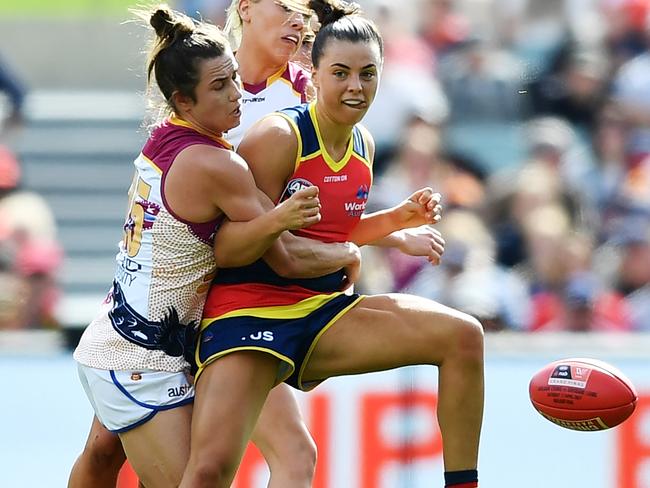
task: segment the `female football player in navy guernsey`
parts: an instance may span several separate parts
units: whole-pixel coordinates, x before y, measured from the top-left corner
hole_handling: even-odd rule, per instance
[[[199,320],[210,281],[217,266],[240,266],[264,256],[280,272],[308,278],[348,267],[353,276],[358,265],[358,249],[348,244],[329,246],[285,233],[320,221],[318,190],[309,188],[276,207],[256,187],[248,166],[220,136],[239,122],[241,94],[236,60],[220,30],[161,7],[143,16],[157,32],[148,67],[149,78],[153,76],[169,107],[170,116],[154,129],[135,163],[136,175],[130,193],[131,205],[117,259],[117,268],[112,290],[96,319],[87,327],[74,354],[79,366],[80,377],[98,420],[97,424],[119,435],[128,457],[144,487],[177,487],[189,454],[190,419],[194,389],[186,375],[188,367],[185,348],[191,341],[190,328],[182,326]],[[214,229],[227,218],[216,238]]]
[[[198,372],[192,426],[190,458],[180,487],[229,487],[268,393],[281,381],[306,391],[329,377],[378,371],[414,364],[436,365],[439,369],[438,417],[442,434],[446,486],[468,488],[478,486],[477,460],[483,409],[483,331],[479,322],[463,313],[419,297],[400,294],[372,296],[349,295],[339,291],[340,274],[314,280],[285,280],[259,261],[254,265],[218,275],[213,283],[205,307],[197,353]],[[430,188],[421,189],[395,208],[367,215],[362,215],[372,178],[373,140],[359,124],[375,96],[382,65],[383,44],[375,25],[359,15],[356,6],[313,0],[309,3],[318,15],[321,25],[312,49],[312,79],[318,95],[314,104],[299,106],[265,118],[249,130],[238,150],[250,164],[257,183],[271,198],[280,201],[302,188],[319,185],[323,220],[300,233],[327,242],[353,241],[360,245],[370,243],[398,229],[417,226],[435,221],[437,203]]]

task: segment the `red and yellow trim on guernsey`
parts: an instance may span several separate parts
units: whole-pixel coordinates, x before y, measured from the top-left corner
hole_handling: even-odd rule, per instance
[[[297,170],[301,163],[312,160],[320,155],[328,167],[335,173],[339,172],[348,164],[354,152],[355,157],[369,168],[372,169],[372,164],[370,160],[355,152],[354,151],[354,138],[351,136],[345,153],[339,161],[336,161],[327,151],[324,144],[316,113],[316,100],[309,104],[309,114],[318,142],[318,150],[312,153],[303,156],[303,140],[301,134],[300,129],[294,120],[286,114],[280,112],[276,112],[268,115],[278,115],[287,120],[295,134],[297,139],[298,145],[294,168],[294,172]],[[365,152],[368,154],[367,142],[364,137],[363,141]],[[360,129],[364,134],[366,129]],[[372,170],[370,174],[372,184]]]

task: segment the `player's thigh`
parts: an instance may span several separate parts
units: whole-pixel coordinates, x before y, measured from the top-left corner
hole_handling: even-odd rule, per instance
[[[303,374],[303,381],[316,380],[343,374],[352,374],[383,370],[413,364],[441,364],[449,352],[463,347],[482,348],[482,331],[478,321],[466,314],[428,299],[404,294],[389,294],[366,297],[329,327],[316,343]]]
[[[283,383],[272,389],[267,398],[252,435],[251,439],[266,457],[267,454],[281,456],[283,452],[290,451],[294,445],[300,450],[309,447],[315,449],[311,436],[304,421],[297,401],[293,392],[289,386]]]
[[[250,437],[263,405],[276,380],[279,361],[276,357],[264,352],[250,351],[240,351],[228,354],[207,365],[198,377],[196,385],[195,409],[192,424],[192,446],[199,454],[209,457],[222,456],[224,452],[233,453],[246,444],[244,441]]]
[[[145,486],[158,488],[175,487],[179,484],[189,457],[190,445],[190,431],[192,412],[192,404],[188,404],[156,413],[153,418],[139,426],[119,435],[130,463]]]

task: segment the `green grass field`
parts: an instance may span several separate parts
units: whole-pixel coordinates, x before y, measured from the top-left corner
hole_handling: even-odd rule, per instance
[[[95,17],[99,17],[109,15],[122,16],[127,12],[127,8],[138,5],[147,5],[155,2],[143,0],[34,0],[2,0],[0,3],[0,17],[24,17],[28,16],[41,17],[82,17],[86,16]],[[173,1],[167,2],[173,5]]]

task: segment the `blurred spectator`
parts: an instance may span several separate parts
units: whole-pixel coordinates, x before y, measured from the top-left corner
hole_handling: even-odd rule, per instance
[[[650,83],[650,50],[623,65],[617,76],[614,88],[613,103],[607,112],[602,113],[604,122],[610,121],[610,125],[605,125],[609,139],[604,140],[609,144],[603,147],[609,151],[600,155],[610,167],[610,182],[607,204],[604,210],[615,217],[629,213],[640,212],[650,214],[650,89],[646,84]],[[650,44],[650,26],[646,31],[648,41]],[[602,144],[596,147],[602,152]],[[603,137],[599,131],[597,135]]]
[[[54,309],[60,294],[55,276],[62,259],[62,251],[56,239],[56,226],[51,210],[44,200],[38,194],[19,189],[20,173],[20,166],[12,152],[0,146],[0,245],[0,272],[2,276],[0,283],[0,301],[7,306],[0,315],[0,329],[19,328],[52,327],[57,326],[54,314]]]
[[[518,18],[509,20],[512,24],[511,47],[513,51],[525,64],[529,73],[533,75],[540,71],[545,71],[552,57],[552,53],[556,52],[566,37],[569,29],[569,23],[567,5],[571,3],[564,0],[524,0]],[[508,1],[501,9],[509,9]]]
[[[631,323],[633,330],[650,331],[650,218],[646,216],[638,216],[636,217],[628,217],[619,223],[618,230],[609,242],[617,246],[620,253],[620,260],[616,285],[619,292],[626,296],[628,303]]]
[[[420,30],[422,38],[427,42],[436,53],[443,54],[452,48],[465,41],[470,33],[470,27],[468,19],[465,16],[454,9],[454,2],[451,0],[425,0],[420,17]]]
[[[533,306],[534,314],[530,331],[554,331],[587,332],[591,331],[606,332],[624,332],[630,330],[629,311],[627,302],[622,295],[599,286],[594,276],[587,272],[573,275],[559,292],[547,291],[538,293],[533,296]]]
[[[6,95],[9,103],[9,110],[4,124],[8,128],[21,124],[24,119],[24,113],[23,109],[26,93],[26,89],[22,83],[13,73],[2,58],[0,58],[0,91]]]
[[[440,129],[417,116],[405,125],[395,157],[390,161],[387,171],[377,177],[367,205],[373,209],[386,208],[397,204],[425,184],[429,184],[443,194],[445,208],[458,207],[478,208],[482,205],[485,191],[484,184],[485,175],[476,162],[460,155],[443,153]]]
[[[627,133],[627,127],[620,113],[612,104],[608,104],[601,111],[596,121],[596,125],[591,135],[593,152],[598,166],[599,178],[599,183],[595,189],[597,205],[605,226],[610,214],[615,211],[617,193],[627,171],[625,159],[625,148]]]
[[[545,118],[529,123],[525,131],[529,155],[518,167],[491,174],[488,185],[489,204],[486,211],[498,244],[498,261],[507,266],[514,266],[526,260],[528,256],[523,231],[531,220],[531,213],[541,207],[552,204],[557,206],[562,210],[549,215],[558,218],[554,225],[571,225],[576,220],[581,227],[589,227],[592,213],[585,192],[590,190],[586,176],[587,171],[580,171],[580,165],[568,164],[567,154],[573,142],[573,132],[569,126],[558,119]]]
[[[599,175],[589,149],[577,135],[573,126],[563,119],[555,117],[539,117],[528,122],[524,127],[524,137],[529,156],[523,167],[533,164],[542,164],[556,172],[561,181],[562,192],[571,196],[579,207],[578,211],[583,223],[591,223],[596,217],[596,204],[599,196],[598,191]]]
[[[613,88],[613,98],[625,121],[629,126],[631,130],[626,150],[628,164],[632,167],[650,154],[650,23],[646,23],[644,30],[645,51],[623,64],[615,76]]]
[[[645,50],[646,43],[645,38],[646,21],[648,17],[650,4],[649,0],[601,0],[601,17],[605,23],[605,43],[610,53],[610,57],[615,70],[630,59],[639,55]]]
[[[603,53],[593,50],[585,50],[567,49],[558,55],[558,59],[552,64],[549,70],[530,83],[526,88],[533,115],[552,115],[562,118],[575,125],[580,131],[585,132],[593,129],[598,115],[606,99],[606,93],[608,78],[608,69],[607,60]]]
[[[416,116],[434,125],[444,124],[449,112],[448,103],[440,84],[434,75],[435,62],[433,53],[421,39],[417,38],[403,22],[403,3],[382,1],[377,4],[376,16],[385,44],[385,59],[381,82],[375,99],[363,122],[372,133],[376,144],[374,171],[377,176],[382,172],[396,148],[396,140],[410,120]]]
[[[449,99],[451,111],[451,122],[471,121],[473,123],[484,121],[497,122],[513,122],[519,120],[522,110],[519,93],[523,74],[522,65],[512,53],[495,47],[486,39],[475,36],[467,40],[446,57],[440,64],[439,74],[445,93]]]
[[[495,261],[496,247],[492,236],[482,220],[474,212],[458,209],[447,212],[438,227],[446,240],[446,249],[439,267],[423,266],[404,287],[403,291],[427,297],[469,313],[480,319],[487,331],[510,330],[522,330],[528,322],[528,316],[530,312],[528,295],[525,282],[511,270],[498,265]]]
[[[526,260],[522,262],[518,268],[526,278],[529,284],[529,289],[532,295],[548,290],[557,291],[564,287],[570,276],[574,273],[583,272],[589,269],[592,244],[586,237],[582,237],[574,231],[569,213],[561,203],[552,200],[545,203],[532,205],[525,211],[522,226]]]
[[[629,311],[623,296],[608,289],[605,285],[598,282],[596,275],[592,272],[593,264],[594,241],[590,236],[574,231],[569,216],[560,205],[551,203],[538,207],[529,214],[524,230],[528,259],[524,266],[520,268],[528,280],[532,303],[531,320],[527,329],[532,331],[543,330],[630,330]]]

